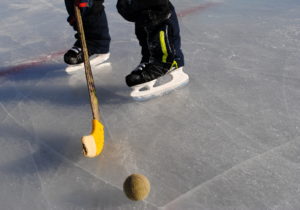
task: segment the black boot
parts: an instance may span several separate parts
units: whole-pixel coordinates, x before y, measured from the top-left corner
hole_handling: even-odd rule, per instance
[[[126,84],[130,87],[148,82],[156,79],[164,75],[170,70],[174,69],[176,68],[170,68],[170,65],[159,62],[153,62],[149,63],[142,63],[133,71],[128,75],[126,77]]]
[[[73,65],[83,63],[83,52],[81,48],[76,46],[73,46],[72,48],[65,53],[64,58],[65,63],[70,64],[68,65]]]
[[[172,31],[169,26],[169,21],[165,19],[165,21],[155,26],[150,25],[150,26],[145,27],[147,38],[147,48],[149,51],[150,58],[148,63],[142,63],[134,70],[128,75],[126,77],[126,84],[130,87],[151,81],[156,79],[166,74],[170,70],[178,68],[177,62],[175,60],[175,51],[172,36]]]

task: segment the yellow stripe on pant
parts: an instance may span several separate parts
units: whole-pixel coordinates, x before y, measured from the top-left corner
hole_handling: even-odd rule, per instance
[[[160,42],[162,53],[163,53],[162,62],[165,63],[167,62],[168,53],[166,44],[165,39],[165,33],[164,31],[160,31]]]

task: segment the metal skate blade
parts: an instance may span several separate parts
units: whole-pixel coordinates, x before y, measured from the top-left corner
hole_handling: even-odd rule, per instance
[[[97,54],[90,57],[90,64],[92,69],[96,67],[96,68],[103,63],[109,59],[110,55],[110,53],[106,53],[108,54]],[[72,74],[78,71],[84,71],[84,65],[82,62],[81,64],[73,65],[68,65],[65,70],[68,74]]]
[[[133,87],[133,90],[130,95],[134,100],[139,101],[144,101],[164,95],[169,93],[175,90],[188,84],[189,80],[189,76],[185,73],[183,72],[183,68],[178,68],[180,69],[175,70],[164,76],[156,80],[151,81],[147,83],[139,85]]]

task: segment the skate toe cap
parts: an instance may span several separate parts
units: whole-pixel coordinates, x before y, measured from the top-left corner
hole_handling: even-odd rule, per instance
[[[129,74],[131,75],[127,75],[125,79],[126,80],[126,84],[130,87],[137,85],[142,83],[142,77],[140,75],[136,74]]]

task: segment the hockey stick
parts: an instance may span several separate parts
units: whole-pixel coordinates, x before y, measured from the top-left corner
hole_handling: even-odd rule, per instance
[[[96,91],[93,77],[89,60],[88,52],[86,42],[83,25],[81,14],[78,4],[75,3],[75,13],[77,24],[78,30],[77,30],[80,37],[84,58],[84,64],[88,90],[89,91],[90,103],[92,111],[93,118],[92,123],[92,131],[90,135],[82,137],[83,153],[86,157],[96,157],[102,152],[104,144],[104,127],[100,120],[100,114],[97,96],[96,95]]]

